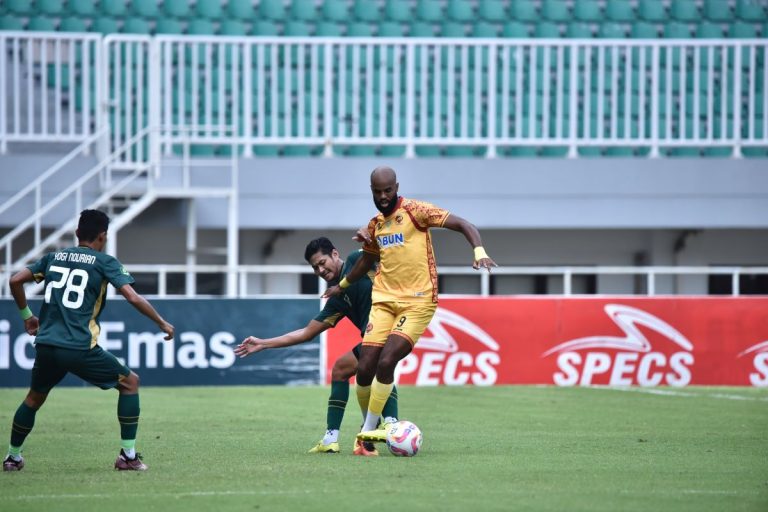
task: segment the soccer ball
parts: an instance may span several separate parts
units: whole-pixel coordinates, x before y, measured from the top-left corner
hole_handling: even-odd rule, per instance
[[[399,421],[391,426],[388,431],[386,437],[386,444],[389,450],[393,455],[407,457],[415,456],[418,452],[421,446],[423,439],[420,429],[413,423],[409,421]]]

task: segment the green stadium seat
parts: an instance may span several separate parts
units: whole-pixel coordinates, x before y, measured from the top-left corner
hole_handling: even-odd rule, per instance
[[[595,0],[577,0],[574,5],[573,14],[574,18],[579,21],[598,23],[602,20],[602,14],[600,4]]]
[[[668,15],[663,0],[640,0],[638,8],[638,14],[639,18],[645,21],[660,23],[668,21]]]
[[[513,146],[509,147],[501,147],[497,148],[497,152],[501,155],[506,157],[521,158],[534,158],[538,156],[539,152],[539,148],[530,146]]]
[[[449,19],[457,22],[464,23],[470,22],[475,18],[471,3],[466,0],[449,0],[446,11]]]
[[[670,14],[673,20],[683,22],[694,23],[700,21],[701,15],[696,0],[673,0],[670,9]]]
[[[415,154],[420,157],[434,158],[442,156],[442,149],[438,146],[415,146]]]
[[[480,0],[478,8],[478,14],[481,19],[489,22],[500,23],[507,20],[504,3],[500,0]]]
[[[497,26],[490,23],[480,21],[474,24],[472,27],[470,35],[476,38],[497,38],[499,34]]]
[[[565,37],[570,38],[578,39],[583,38],[590,38],[594,37],[592,29],[590,25],[585,23],[580,23],[570,23],[566,25]]]
[[[395,145],[386,145],[379,148],[379,155],[385,157],[400,157],[404,156],[405,152],[405,146]]]
[[[425,22],[440,23],[444,21],[444,16],[442,4],[439,0],[418,0],[416,7],[416,15],[418,19]]]
[[[721,0],[705,0],[704,4],[703,13],[708,20],[718,22],[731,22],[734,18],[729,2]]]
[[[33,2],[29,0],[5,0],[5,9],[10,13],[18,15],[30,16],[34,15],[37,11],[34,7]]]
[[[253,23],[251,31],[251,34],[255,36],[278,36],[278,26],[270,21],[260,20]]]
[[[659,37],[659,33],[657,27],[653,24],[647,22],[639,21],[634,23],[633,22],[630,32],[630,37],[637,39],[655,39]]]
[[[149,24],[146,20],[139,18],[129,18],[125,20],[122,32],[130,34],[150,34],[151,30]]]
[[[249,22],[253,20],[256,16],[252,0],[228,0],[226,13],[229,18]]]
[[[610,21],[627,23],[635,21],[636,17],[633,6],[626,0],[624,1],[612,1],[606,2],[606,8],[605,12],[606,18]]]
[[[310,36],[311,32],[310,27],[306,22],[298,20],[292,20],[285,23],[284,28],[283,35],[290,37],[306,37]]]
[[[371,22],[376,22],[380,21],[381,14],[380,12],[378,3],[367,0],[355,0],[353,7],[353,15],[357,20]]]
[[[448,146],[445,150],[445,157],[471,158],[481,156],[483,156],[486,150],[486,147],[458,146]]]
[[[413,14],[410,2],[406,0],[387,0],[384,6],[384,15],[385,19],[402,23],[410,23],[413,19]]]
[[[195,14],[200,17],[212,20],[217,20],[223,17],[224,13],[221,0],[196,0],[195,9]]]
[[[51,32],[56,30],[56,22],[54,19],[43,17],[37,16],[30,19],[27,28],[28,31],[46,32]]]
[[[99,0],[99,11],[102,15],[106,16],[119,17],[123,17],[127,15],[127,6],[124,0]]]
[[[691,29],[689,25],[685,23],[675,22],[671,22],[664,25],[662,29],[663,37],[669,39],[688,39],[692,37],[692,33]]]
[[[528,25],[524,23],[517,21],[508,21],[502,28],[502,37],[509,38],[515,38],[524,39],[530,37],[530,29]]]
[[[422,22],[416,22],[411,25],[408,36],[413,37],[434,37],[435,31],[433,24]]]
[[[292,0],[290,8],[290,18],[293,20],[311,22],[317,18],[317,8],[315,0]]]
[[[219,34],[226,36],[246,36],[248,32],[247,27],[245,23],[237,19],[225,19],[221,24],[219,28]]]
[[[58,29],[63,32],[86,32],[87,30],[86,22],[83,18],[70,16],[62,19]]]
[[[597,36],[598,38],[607,39],[622,39],[627,37],[627,31],[622,25],[614,23],[604,23],[599,26]]]
[[[742,21],[737,21],[728,26],[728,38],[756,38],[758,34],[756,25]]]
[[[741,21],[762,22],[768,20],[768,5],[762,0],[737,0],[736,7],[736,15]]]
[[[533,35],[536,38],[558,38],[561,36],[560,32],[560,28],[558,24],[551,22],[545,21],[541,21],[534,26],[534,30]]]
[[[527,22],[533,22],[538,21],[539,15],[536,4],[531,0],[517,0],[510,5],[510,17],[515,20]]]
[[[167,18],[161,18],[157,20],[155,27],[155,33],[160,34],[166,34],[177,35],[183,33],[183,28],[181,24],[178,20]]]
[[[42,14],[59,17],[63,15],[64,11],[63,4],[63,0],[36,0],[35,5],[36,11]]]
[[[698,24],[694,30],[696,38],[709,39],[719,39],[725,37],[725,32],[722,25],[707,21]]]
[[[328,21],[343,22],[349,22],[349,6],[345,0],[324,0],[321,10],[322,17]]]
[[[340,37],[342,34],[342,26],[337,23],[325,21],[322,21],[316,25],[316,31],[315,35],[319,37]]]
[[[352,157],[372,157],[376,156],[376,146],[362,145],[353,145],[346,151],[346,155]]]
[[[441,27],[439,36],[449,38],[461,38],[466,37],[466,29],[464,25],[459,23],[453,22],[445,22]]]
[[[130,0],[130,13],[136,16],[154,19],[160,17],[160,11],[157,0]]]
[[[0,30],[15,31],[20,31],[24,30],[24,19],[15,16],[7,15],[2,15],[0,18]]]
[[[184,19],[191,17],[191,10],[187,0],[163,0],[162,7],[163,5],[163,12],[166,16]]]
[[[187,29],[187,33],[191,35],[211,35],[215,34],[215,28],[213,24],[210,20],[197,18],[189,22]]]
[[[274,21],[281,21],[286,20],[286,12],[284,0],[261,0],[259,3],[259,14],[261,18]]]
[[[352,37],[369,37],[373,36],[373,29],[371,25],[367,23],[355,22],[348,25],[347,30],[347,36]]]
[[[90,30],[92,32],[97,32],[106,35],[119,32],[119,27],[118,23],[116,19],[111,17],[100,17],[95,19],[91,25]]]
[[[404,25],[396,22],[385,22],[378,25],[377,36],[382,37],[404,37]]]
[[[571,20],[572,16],[566,3],[560,0],[544,0],[541,11],[542,16],[547,20],[555,22],[566,22]]]
[[[68,0],[66,4],[68,12],[71,14],[86,17],[92,17],[96,16],[96,12],[94,0]],[[17,2],[22,2],[30,6],[33,4],[27,0],[13,0]],[[9,5],[11,0],[6,0]]]

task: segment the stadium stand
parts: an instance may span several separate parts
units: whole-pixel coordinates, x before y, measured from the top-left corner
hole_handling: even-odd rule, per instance
[[[741,38],[767,37],[768,13],[765,2],[749,0],[626,0],[608,2],[597,0],[519,0],[511,3],[500,0],[230,0],[226,3],[212,0],[38,0],[34,1],[7,0],[0,9],[0,30],[81,32],[85,30],[103,34],[264,36],[269,37],[445,37],[449,38],[644,39]],[[680,112],[680,103],[692,102],[680,94],[682,76],[692,76],[693,50],[671,52],[672,70],[665,70],[667,51],[660,55],[662,85],[670,73],[673,116]],[[556,116],[557,92],[543,90],[542,59],[537,60],[537,76],[532,78],[526,66],[522,68],[524,87],[535,80],[534,105],[549,106],[551,116]],[[616,122],[636,129],[638,109],[629,110],[622,105],[637,105],[643,78],[638,72],[632,79],[629,103],[623,91],[617,103],[623,111]],[[417,155],[469,156],[486,154],[480,147],[420,147]],[[588,147],[578,150],[581,156],[621,156],[649,154],[645,148]],[[280,126],[289,123],[284,105],[297,101],[297,71],[294,67],[288,99],[281,88],[276,101]],[[516,148],[500,148],[498,154],[507,156],[562,155],[562,148]],[[343,147],[335,150],[344,155],[399,154],[401,147],[361,146],[354,149]],[[528,104],[532,94],[527,90],[522,122],[528,133],[548,130],[538,108],[531,123]],[[591,61],[593,94],[601,74],[609,85],[611,72],[597,70],[599,52],[593,52],[588,60],[586,52],[579,55],[580,67]],[[667,148],[662,152],[671,156],[723,156],[731,153],[727,148],[700,151],[693,149]],[[578,110],[579,126],[584,125],[585,117],[595,121],[585,133],[599,134],[598,120],[614,107],[609,100],[601,112]],[[257,154],[305,155],[317,149],[282,146],[275,148],[259,148]],[[723,124],[719,89],[713,93],[715,124],[725,126],[733,122],[733,111],[728,111]],[[448,100],[430,93],[425,100],[442,103],[441,117],[448,115]],[[175,119],[190,115],[195,106],[185,97],[184,108],[173,113]],[[744,148],[746,156],[765,156],[766,148]],[[658,102],[663,116],[668,105],[665,91]],[[227,52],[227,83],[231,83],[231,54]],[[393,77],[386,72],[387,94],[392,95]],[[82,81],[75,81],[75,98],[82,98]],[[232,103],[231,88],[217,93],[225,95],[225,104]],[[265,99],[268,117],[274,109],[269,93]],[[707,68],[709,55],[701,51],[700,67]],[[455,103],[455,115],[465,114],[459,102]],[[373,82],[379,84],[381,71],[375,68]],[[566,101],[564,122],[567,126],[570,106]],[[487,53],[481,60],[482,70],[488,69]],[[196,64],[204,66],[204,54],[202,49]],[[764,98],[759,90],[755,102],[762,106]],[[693,123],[688,121],[681,130],[693,131]],[[757,89],[762,88],[764,77],[757,75]],[[659,130],[663,134],[671,120],[666,119]],[[469,72],[473,73],[476,67],[471,54]],[[365,65],[366,54],[358,55],[361,67]],[[96,83],[92,80],[90,96],[95,96]],[[506,119],[496,118],[496,127],[504,125]],[[471,134],[478,120],[469,119]],[[265,65],[271,65],[271,53],[264,57]],[[511,113],[510,123],[517,123],[517,114]],[[757,59],[762,62],[765,54],[758,50]],[[605,55],[605,65],[610,66],[611,55]],[[565,86],[568,93],[569,77],[566,69]],[[350,88],[353,74],[348,73],[347,83]],[[686,80],[685,87],[692,88],[692,80]],[[592,105],[601,103],[594,94]],[[715,66],[722,56],[715,53]],[[401,93],[405,92],[405,82],[400,83]],[[48,85],[52,88],[56,82],[49,78]],[[751,57],[745,52],[742,64]],[[441,95],[447,94],[444,81]],[[189,67],[183,73],[192,77]],[[650,82],[643,84],[647,94]],[[374,113],[374,125],[380,114]],[[81,109],[82,101],[73,102]],[[374,94],[384,93],[375,87]],[[351,53],[346,65],[352,64]]]

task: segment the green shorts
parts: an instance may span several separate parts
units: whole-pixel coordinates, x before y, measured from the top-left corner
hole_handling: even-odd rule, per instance
[[[93,348],[88,350],[76,350],[42,344],[35,345],[36,355],[31,378],[31,389],[36,392],[47,394],[54,387],[70,372],[84,380],[105,390],[115,388],[119,382],[130,375],[131,370],[123,364],[113,355],[97,345]]]

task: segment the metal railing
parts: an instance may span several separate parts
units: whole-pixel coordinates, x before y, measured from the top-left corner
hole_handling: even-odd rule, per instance
[[[161,298],[213,296],[247,297],[314,296],[318,294],[301,294],[299,290],[299,276],[313,274],[308,265],[238,265],[233,272],[228,265],[144,264],[127,264],[128,270],[144,284],[148,278],[155,283],[155,290],[144,290],[148,296]],[[500,276],[554,276],[562,281],[561,294],[566,296],[583,295],[574,291],[574,278],[578,276],[640,276],[646,285],[643,290],[626,290],[626,295],[654,296],[677,295],[678,293],[659,293],[657,284],[660,276],[696,276],[705,278],[709,276],[720,275],[730,277],[730,296],[741,296],[740,277],[747,275],[768,275],[768,267],[750,267],[636,266],[510,266],[493,268],[492,273],[477,271],[467,267],[445,266],[438,269],[439,276],[471,276],[479,281],[478,292],[467,292],[460,295],[493,296],[491,280]],[[199,292],[189,285],[200,276],[205,276],[221,282],[221,293]],[[269,278],[288,276],[295,278],[290,286],[268,283]],[[237,294],[231,294],[231,290],[224,283],[229,283],[232,272],[237,286]],[[323,291],[327,284],[318,277],[318,290]],[[178,276],[175,288],[168,283],[173,275]],[[442,297],[456,294],[441,293]]]
[[[87,139],[100,130],[97,113],[103,101],[103,92],[98,77],[103,74],[102,57],[102,38],[100,34],[0,31],[0,153],[5,153],[9,142],[79,143]]]
[[[657,157],[667,148],[729,148],[737,158],[744,147],[768,147],[768,39],[627,40],[549,39],[310,38],[199,36],[157,36],[60,34],[0,31],[0,67],[9,78],[0,82],[0,137],[0,151],[11,141],[80,140],[109,124],[113,149],[145,126],[160,127],[154,142],[170,153],[177,141],[169,127],[187,124],[202,127],[193,137],[203,143],[242,144],[245,157],[261,146],[309,146],[333,155],[334,147],[395,146],[409,158],[425,147],[467,147],[488,157],[514,153],[517,148],[558,148],[571,157],[590,147],[622,148]],[[53,79],[53,100],[48,100],[47,76],[58,77],[68,65],[83,83],[73,89],[83,95],[82,112],[62,109],[65,90],[58,79]],[[68,132],[62,119],[78,117],[77,131]],[[235,126],[233,134],[220,129]],[[38,77],[43,87],[32,86]]]

